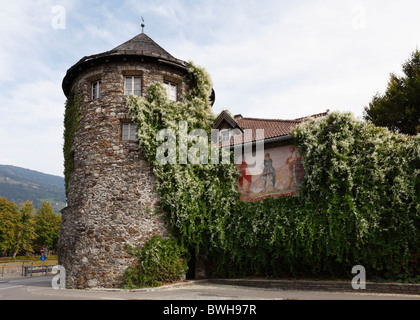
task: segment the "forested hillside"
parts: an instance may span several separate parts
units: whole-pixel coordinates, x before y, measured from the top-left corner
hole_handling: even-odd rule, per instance
[[[28,201],[32,201],[35,209],[40,208],[43,201],[49,201],[53,207],[55,213],[59,213],[60,210],[65,207],[66,203],[64,184],[64,180],[62,177],[50,175],[18,167],[5,165],[0,165],[0,197],[4,197],[10,201],[19,204]]]

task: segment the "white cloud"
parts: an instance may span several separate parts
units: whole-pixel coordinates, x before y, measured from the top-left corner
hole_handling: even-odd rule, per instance
[[[413,1],[339,1],[303,1],[283,8],[284,2],[276,2],[276,6],[269,10],[265,2],[247,1],[238,11],[236,5],[226,4],[220,18],[208,35],[209,40],[202,42],[188,36],[187,31],[184,40],[171,43],[178,58],[191,59],[207,68],[212,75],[217,93],[216,112],[229,107],[233,113],[241,113],[246,116],[260,116],[278,118],[293,118],[324,111],[327,107],[333,110],[351,111],[361,117],[364,108],[376,92],[385,90],[389,72],[400,70],[401,64],[416,47],[420,39],[416,31],[420,29],[420,20],[416,18],[416,8],[420,10],[420,3]],[[191,29],[197,29],[198,24],[209,25],[214,19],[214,13],[206,5],[202,11],[199,22],[193,16]],[[364,8],[362,28],[354,28],[361,11],[356,9]]]
[[[15,1],[0,1],[0,113],[0,151],[0,163],[20,165],[49,173],[62,175],[62,139],[64,103],[65,99],[61,89],[61,82],[67,69],[84,56],[107,51],[140,33],[141,15],[146,19],[146,33],[177,58],[193,61],[207,69],[212,76],[217,96],[215,113],[227,108],[233,112],[254,117],[295,118],[328,110],[352,111],[359,117],[376,91],[384,91],[390,72],[400,72],[401,65],[420,42],[420,20],[418,16],[420,4],[417,0],[346,0],[342,1],[324,0],[307,1],[251,0],[161,0],[145,1],[129,0],[117,2],[56,0]],[[53,5],[62,5],[66,11],[66,30],[54,30],[51,25]]]
[[[0,155],[0,163],[9,164],[14,164],[18,163],[24,167],[34,169],[39,171],[61,175],[63,171],[62,167],[63,163],[61,152],[62,146],[63,128],[64,100],[59,90],[56,89],[58,82],[53,80],[43,80],[31,83],[22,83],[17,85],[8,93],[8,97],[0,96],[0,113],[3,116],[0,118],[1,136],[0,146],[3,151]],[[19,159],[10,163],[10,158]]]
[[[59,58],[61,53],[57,40],[61,38],[64,33],[60,33],[52,28],[51,20],[53,16],[52,9],[56,1],[39,0],[35,1],[22,1],[18,0],[10,2],[1,1],[0,6],[0,40],[2,44],[0,51],[0,151],[0,164],[11,164],[58,175],[63,175],[62,144],[63,118],[65,98],[61,89],[61,82],[65,72],[59,68],[60,62]],[[69,11],[72,7],[69,1],[60,1]]]

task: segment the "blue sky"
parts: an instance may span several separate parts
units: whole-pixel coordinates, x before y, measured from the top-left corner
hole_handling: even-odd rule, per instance
[[[63,120],[65,97],[61,89],[61,83],[66,71],[82,57],[110,50],[140,33],[141,15],[146,19],[146,33],[176,58],[193,61],[208,70],[212,77],[217,96],[214,110],[216,114],[225,109],[244,116],[284,119],[292,119],[330,110],[349,111],[362,118],[364,108],[375,93],[385,91],[390,72],[401,73],[401,65],[420,44],[420,0],[342,0],[299,0],[293,1],[271,0],[130,0],[123,1],[14,0],[0,2],[0,164],[10,164],[56,175],[63,175]]]

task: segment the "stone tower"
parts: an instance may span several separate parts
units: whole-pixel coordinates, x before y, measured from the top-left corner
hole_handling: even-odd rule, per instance
[[[157,82],[165,83],[170,100],[181,100],[188,89],[187,78],[187,63],[172,56],[145,34],[141,34],[108,52],[82,58],[79,62],[69,69],[63,81],[63,91],[67,97],[74,95],[81,98],[80,116],[72,147],[72,157],[74,157],[74,170],[69,179],[67,205],[62,214],[62,225],[59,243],[59,263],[66,268],[67,286],[75,288],[108,287],[120,287],[125,269],[136,260],[125,251],[127,242],[140,246],[155,235],[168,236],[168,228],[162,214],[155,214],[160,202],[156,189],[156,180],[136,141],[134,128],[126,103],[126,97],[130,94],[145,96],[149,86]]]

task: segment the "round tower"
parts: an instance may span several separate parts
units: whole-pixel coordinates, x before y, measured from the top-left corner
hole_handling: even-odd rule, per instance
[[[75,288],[108,287],[121,287],[124,270],[136,260],[126,252],[127,242],[139,247],[154,235],[169,236],[168,228],[163,215],[159,210],[160,202],[153,173],[136,142],[135,131],[126,103],[127,96],[131,94],[145,96],[150,85],[160,82],[166,86],[169,99],[181,100],[188,89],[187,76],[187,63],[172,56],[143,32],[132,39],[108,52],[82,58],[79,62],[69,69],[63,81],[63,91],[68,98],[74,96],[80,100],[78,123],[71,149],[71,160],[74,168],[68,177],[67,198],[68,207],[62,211],[62,224],[59,245],[59,264],[66,268],[67,286]]]

